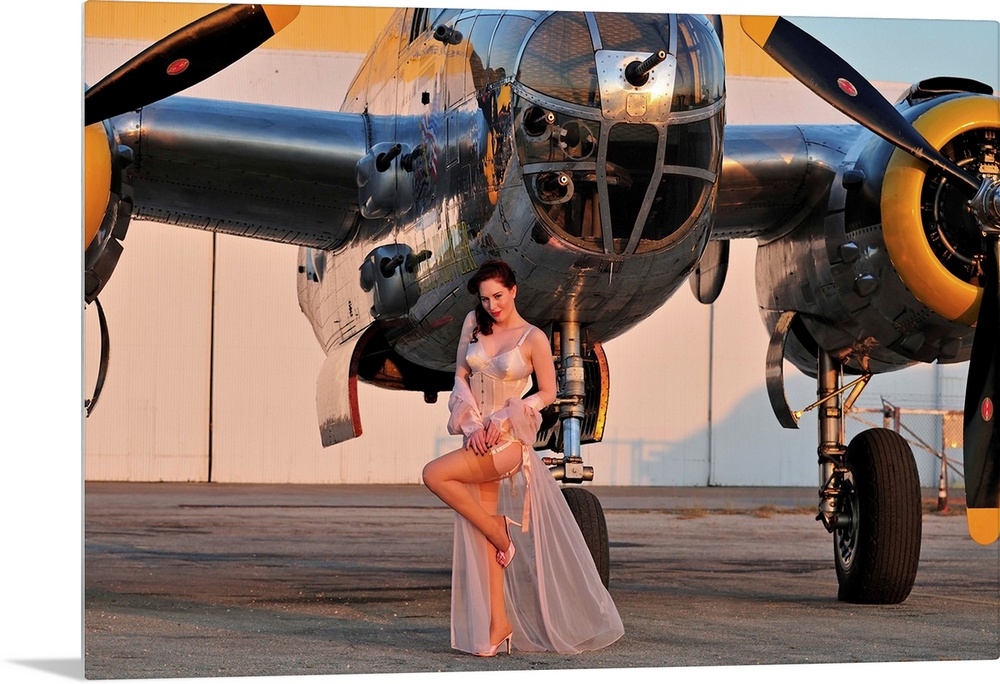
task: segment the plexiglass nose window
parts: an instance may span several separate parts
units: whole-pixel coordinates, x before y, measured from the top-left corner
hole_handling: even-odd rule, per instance
[[[669,17],[664,15],[625,14],[610,13],[594,13],[599,28],[602,48],[608,50],[644,52],[653,52],[659,49],[669,50]]]
[[[594,46],[584,13],[555,13],[539,27],[528,41],[522,58],[519,75],[523,83],[536,91],[569,103],[594,107],[600,107],[599,89],[594,59]]]
[[[705,17],[681,15],[677,17],[677,66],[671,110],[675,112],[686,111],[709,106],[723,98],[725,85],[724,64],[718,39],[712,26]]]

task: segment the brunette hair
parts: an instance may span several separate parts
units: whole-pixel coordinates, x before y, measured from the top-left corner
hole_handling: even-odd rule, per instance
[[[473,331],[471,341],[477,341],[479,331],[486,335],[491,335],[494,321],[478,299],[480,284],[485,281],[496,280],[509,290],[517,284],[513,269],[505,262],[497,259],[491,259],[484,262],[470,279],[467,284],[468,291],[477,297],[477,304],[475,310],[477,324]]]

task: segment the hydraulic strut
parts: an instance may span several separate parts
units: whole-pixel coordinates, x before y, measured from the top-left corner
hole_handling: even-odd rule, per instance
[[[585,376],[580,324],[573,322],[562,322],[560,328],[558,351],[560,362],[559,375],[561,391],[554,404],[558,406],[563,436],[563,460],[559,463],[547,458],[547,462],[555,464],[551,471],[557,480],[576,483],[593,480],[593,467],[584,466],[581,454],[581,425],[584,414]]]
[[[818,417],[818,451],[821,489],[819,490],[820,502],[817,517],[831,533],[834,529],[845,527],[851,523],[838,512],[837,502],[840,495],[844,476],[847,472],[845,459],[843,407],[841,403],[840,374],[841,370],[840,365],[829,353],[821,349],[818,355],[818,404],[820,411]],[[851,397],[852,402],[860,390],[856,390]]]

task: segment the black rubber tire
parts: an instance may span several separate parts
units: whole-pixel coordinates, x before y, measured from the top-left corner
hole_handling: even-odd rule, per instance
[[[890,430],[875,428],[861,433],[852,440],[846,452],[846,464],[850,474],[845,483],[845,490],[838,506],[842,513],[853,516],[854,524],[847,529],[834,530],[834,555],[839,586],[838,599],[845,602],[863,604],[898,604],[907,598],[914,584],[919,560],[922,530],[922,503],[918,472],[910,447],[900,435]]]
[[[581,531],[589,549],[602,582],[605,588],[609,588],[609,546],[606,522],[600,502],[595,495],[585,489],[576,487],[563,487],[562,493]]]

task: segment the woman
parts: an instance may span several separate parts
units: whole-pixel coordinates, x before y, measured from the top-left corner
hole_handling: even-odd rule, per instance
[[[532,448],[541,420],[540,411],[556,398],[556,377],[548,336],[521,317],[516,307],[517,288],[514,273],[507,263],[492,259],[484,263],[468,282],[468,289],[480,302],[464,321],[457,352],[455,384],[449,402],[449,433],[464,435],[463,446],[428,463],[422,472],[425,485],[456,512],[451,615],[452,648],[484,656],[496,655],[501,649],[575,653],[604,647],[622,636],[624,629],[612,599],[604,587],[582,535],[555,480]],[[522,400],[534,370],[538,391]]]

